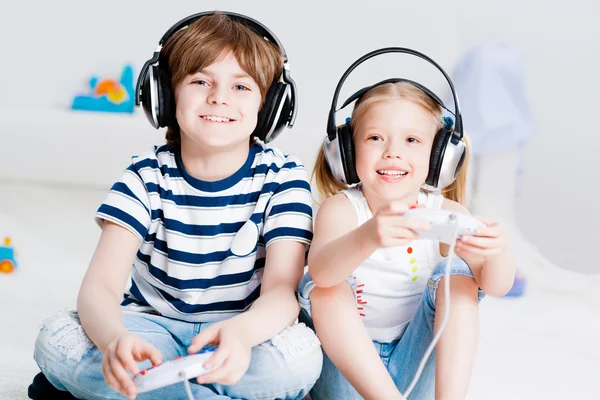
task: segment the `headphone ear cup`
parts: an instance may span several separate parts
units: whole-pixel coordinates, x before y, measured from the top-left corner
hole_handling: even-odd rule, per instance
[[[157,120],[160,128],[176,124],[175,111],[175,103],[171,85],[171,81],[170,78],[163,68],[156,67],[157,108]]]
[[[156,104],[153,104],[152,99],[151,93],[156,91],[156,74],[155,67],[150,65],[147,70],[143,75],[143,80],[140,87],[140,102],[142,106],[144,112],[149,122],[157,129],[159,128],[155,113],[156,108]]]
[[[272,141],[282,130],[287,122],[287,117],[291,108],[291,101],[287,93],[287,85],[280,82],[274,82],[269,88],[265,97],[265,100],[261,109],[258,114],[257,123],[256,127],[252,135],[265,142]],[[287,102],[287,110],[284,109]]]
[[[347,181],[346,183],[350,185],[361,182],[356,171],[354,146],[352,129],[350,123],[347,123],[337,129],[338,141],[339,141],[341,157],[345,175]]]
[[[426,180],[426,184],[433,187],[438,188],[442,164],[447,144],[451,136],[451,132],[446,129],[441,128],[435,136],[431,151],[429,170],[428,175]]]
[[[293,107],[291,91],[291,87],[287,84],[278,83],[282,86],[281,93],[277,101],[277,111],[274,122],[274,127],[270,136],[267,137],[265,141],[269,142],[273,140],[287,127],[292,115],[293,111]]]

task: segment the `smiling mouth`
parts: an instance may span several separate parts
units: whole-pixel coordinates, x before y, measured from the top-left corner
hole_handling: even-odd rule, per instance
[[[235,120],[230,118],[217,116],[207,115],[201,115],[200,118],[207,121],[220,123],[229,122],[234,122]]]
[[[408,172],[399,170],[378,170],[376,171],[380,176],[397,177],[404,176],[408,174]]]

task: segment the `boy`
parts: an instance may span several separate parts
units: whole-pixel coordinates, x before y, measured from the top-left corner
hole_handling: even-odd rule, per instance
[[[312,202],[306,172],[298,160],[275,149],[267,149],[257,137],[266,134],[255,130],[268,89],[283,73],[283,52],[248,26],[241,16],[212,13],[196,18],[186,29],[178,29],[168,37],[160,54],[159,65],[168,69],[168,88],[172,88],[174,116],[161,115],[167,126],[167,144],[134,159],[95,216],[103,232],[82,284],[77,301],[78,313],[62,313],[46,321],[37,339],[34,357],[44,374],[35,377],[41,387],[45,376],[55,387],[79,398],[117,398],[116,390],[132,399],[137,395],[131,376],[150,365],[200,351],[208,343],[219,347],[205,366],[223,364],[191,385],[194,398],[304,398],[320,374],[322,355],[316,335],[302,324],[293,324],[300,310],[294,293],[304,270],[305,251],[312,238]],[[140,398],[188,398],[183,383],[142,394]],[[168,112],[169,99],[163,92],[160,99]]]

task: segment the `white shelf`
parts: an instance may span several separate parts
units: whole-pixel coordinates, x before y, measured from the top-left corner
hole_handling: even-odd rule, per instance
[[[55,109],[5,109],[0,111],[0,178],[16,181],[34,181],[52,184],[75,185],[107,188],[116,180],[127,166],[131,157],[152,149],[152,145],[164,143],[164,129],[156,130],[151,126],[139,108],[134,114],[90,112]]]

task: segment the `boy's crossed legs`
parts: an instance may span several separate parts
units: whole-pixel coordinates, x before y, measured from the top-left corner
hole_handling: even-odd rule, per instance
[[[237,384],[231,386],[190,384],[195,399],[222,399],[237,398],[270,399],[276,398],[299,399],[307,394],[319,375],[322,359],[322,354],[318,341],[310,329],[298,323],[285,330],[273,339],[253,348],[251,364],[247,372]],[[53,385],[62,390],[67,390],[78,398],[93,399],[127,399],[107,385],[101,370],[103,355],[84,333],[76,312],[63,312],[45,322],[36,342],[34,357],[42,371]],[[196,324],[143,313],[123,312],[124,323],[129,331],[153,344],[163,354],[163,362],[185,355],[193,337],[211,324]],[[188,400],[184,384],[179,383],[138,395],[137,399],[163,398]],[[149,360],[139,364],[140,370],[151,366]]]

